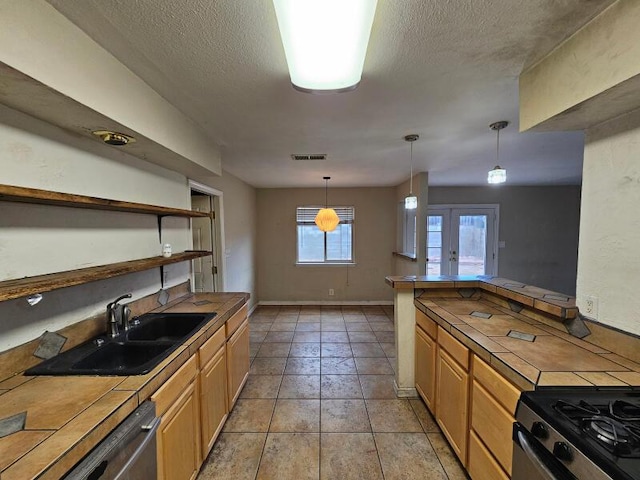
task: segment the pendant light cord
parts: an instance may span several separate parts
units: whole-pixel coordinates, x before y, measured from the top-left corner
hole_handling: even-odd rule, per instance
[[[328,179],[325,179],[325,208],[328,208]]]
[[[500,129],[497,129],[497,137],[496,156],[496,165],[498,166],[500,165],[499,158],[499,143]]]
[[[412,196],[412,187],[413,169],[412,171],[413,163],[412,158],[413,146],[413,142],[410,142],[410,187],[410,196]]]

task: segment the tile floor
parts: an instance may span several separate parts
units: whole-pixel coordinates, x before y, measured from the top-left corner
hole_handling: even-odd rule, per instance
[[[198,480],[246,480],[365,479],[406,480],[467,479],[465,473],[421,400],[396,399],[393,387],[395,354],[392,307],[364,306],[358,307],[259,307],[250,318],[251,352],[252,362],[249,378],[211,453],[202,468]]]

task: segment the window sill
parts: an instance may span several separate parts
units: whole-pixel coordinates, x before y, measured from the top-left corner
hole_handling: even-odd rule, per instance
[[[312,262],[296,262],[295,265],[298,266],[310,266],[314,267],[321,266],[329,266],[333,267],[338,266],[353,266],[357,264],[354,262],[320,262],[316,263]]]
[[[396,252],[392,252],[393,254],[393,256],[407,260],[414,262],[417,262],[417,258],[416,256],[412,256],[408,254]]]

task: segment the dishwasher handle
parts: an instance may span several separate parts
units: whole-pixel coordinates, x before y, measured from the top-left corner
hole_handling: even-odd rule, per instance
[[[132,466],[136,463],[140,456],[144,453],[150,442],[154,440],[156,435],[156,432],[161,422],[161,418],[155,417],[151,423],[152,424],[141,426],[141,429],[147,432],[145,439],[140,444],[136,449],[118,474],[113,480],[119,480],[125,478]]]
[[[537,454],[527,438],[524,431],[517,429],[517,437],[519,445],[531,462],[533,466],[545,480],[559,480],[549,468]]]

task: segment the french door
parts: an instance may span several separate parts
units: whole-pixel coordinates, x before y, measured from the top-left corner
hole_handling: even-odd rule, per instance
[[[458,206],[454,207],[442,206],[429,207],[427,221],[427,275],[497,275],[497,243],[498,221],[498,205],[482,206]]]

